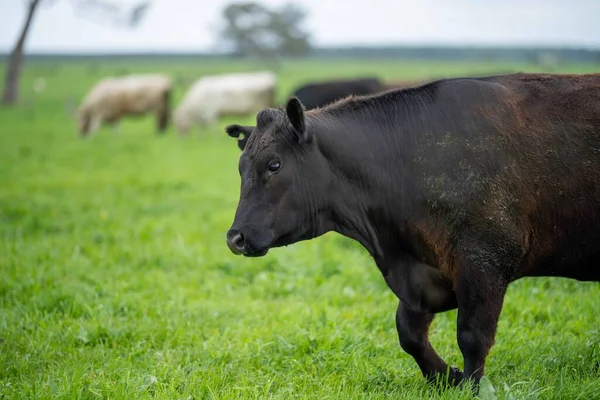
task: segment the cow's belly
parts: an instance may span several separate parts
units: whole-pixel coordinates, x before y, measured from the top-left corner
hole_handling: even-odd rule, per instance
[[[572,224],[568,230],[564,230],[553,237],[551,246],[543,246],[544,240],[534,244],[532,253],[527,261],[528,267],[524,268],[520,276],[550,276],[563,277],[587,281],[600,281],[600,218],[592,218],[588,220]]]
[[[562,277],[586,281],[596,281],[600,282],[600,244],[597,244],[595,249],[585,248],[588,246],[577,246],[565,249],[557,252],[546,259],[537,263],[533,268],[528,271],[522,276],[547,276]]]

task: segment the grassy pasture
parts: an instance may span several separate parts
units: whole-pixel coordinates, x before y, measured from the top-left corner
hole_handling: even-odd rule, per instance
[[[368,254],[353,242],[335,234],[274,251],[259,260],[232,256],[223,239],[233,217],[239,193],[238,148],[221,128],[234,120],[222,120],[218,127],[180,139],[171,127],[166,136],[155,136],[153,118],[127,119],[116,133],[107,128],[88,140],[78,139],[68,108],[77,104],[92,83],[106,74],[145,71],[163,71],[189,79],[207,73],[252,69],[251,65],[230,61],[103,61],[99,63],[42,61],[28,63],[22,80],[23,100],[19,107],[0,110],[0,398],[169,399],[294,398],[319,399],[469,399],[471,394],[454,388],[442,392],[426,384],[414,362],[398,345],[394,316],[397,303]],[[600,399],[600,286],[563,279],[538,278],[516,282],[508,290],[495,345],[488,359],[482,399]],[[302,61],[282,65],[279,96],[282,101],[296,85],[313,78],[375,74],[394,80],[514,71],[536,71],[534,66],[522,65],[356,61]],[[462,359],[456,343],[455,311],[437,316],[430,333],[433,344],[447,361],[462,368]],[[597,71],[599,66],[565,65],[561,72]],[[42,94],[31,90],[37,77],[45,77],[47,84]],[[175,104],[184,93],[184,86],[177,87]],[[253,116],[235,122],[252,123]]]

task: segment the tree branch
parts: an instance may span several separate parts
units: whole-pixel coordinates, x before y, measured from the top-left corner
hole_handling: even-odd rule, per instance
[[[25,23],[17,42],[10,55],[5,78],[5,85],[2,99],[2,103],[6,105],[13,104],[18,100],[18,84],[22,66],[23,54],[23,50],[26,39],[30,29],[35,12],[41,0],[31,0],[29,3],[28,11]]]

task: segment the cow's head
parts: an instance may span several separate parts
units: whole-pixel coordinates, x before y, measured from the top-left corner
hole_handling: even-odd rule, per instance
[[[185,112],[177,108],[173,113],[173,122],[179,134],[183,135],[187,134],[190,128],[190,122],[188,117],[187,117]]]
[[[257,114],[257,124],[248,138],[239,161],[239,171],[241,179],[241,193],[234,221],[227,235],[227,244],[234,254],[249,256],[264,256],[270,248],[283,246],[315,237],[329,230],[323,219],[327,209],[328,188],[333,179],[329,165],[317,146],[317,140],[305,116],[303,104],[296,98],[290,98],[285,110],[269,108],[261,111]]]

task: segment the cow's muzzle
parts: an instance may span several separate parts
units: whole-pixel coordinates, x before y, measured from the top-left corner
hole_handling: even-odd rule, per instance
[[[259,257],[263,256],[268,253],[269,247],[266,247],[253,245],[249,242],[241,231],[233,228],[228,231],[227,236],[227,244],[231,252],[236,255],[243,255],[247,257]]]

